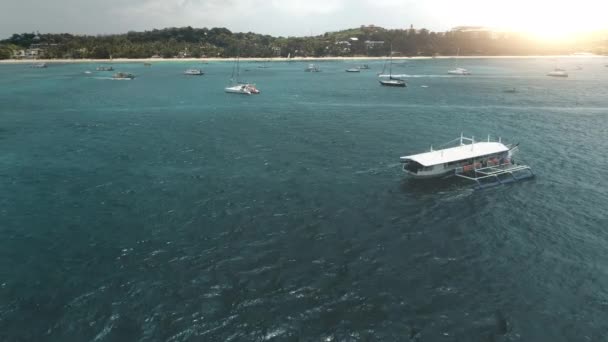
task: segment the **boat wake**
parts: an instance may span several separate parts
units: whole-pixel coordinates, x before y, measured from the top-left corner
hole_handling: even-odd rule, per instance
[[[397,75],[392,75],[392,77],[412,78],[450,78],[455,77],[457,76],[451,75],[416,75],[404,74],[401,74]],[[387,74],[380,74],[382,75],[378,75],[378,77],[389,77],[389,75]]]

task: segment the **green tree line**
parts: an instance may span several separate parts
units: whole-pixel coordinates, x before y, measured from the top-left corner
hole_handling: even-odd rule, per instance
[[[606,41],[590,43],[584,46],[539,44],[520,34],[496,34],[484,31],[472,32],[432,32],[428,30],[400,29],[390,30],[379,27],[364,27],[306,37],[276,37],[253,33],[234,33],[225,28],[201,28],[183,27],[122,34],[93,36],[66,34],[44,34],[30,33],[14,34],[7,39],[0,41],[0,59],[11,58],[14,51],[35,47],[43,48],[45,58],[93,58],[97,59],[116,58],[148,58],[154,56],[169,58],[180,56],[195,57],[234,57],[238,54],[242,57],[258,57],[262,58],[295,56],[310,57],[341,56],[386,56],[392,51],[396,55],[411,56],[454,55],[458,52],[462,55],[534,55],[571,53],[582,48],[601,53],[606,51]],[[384,42],[384,44],[370,44],[369,41]]]

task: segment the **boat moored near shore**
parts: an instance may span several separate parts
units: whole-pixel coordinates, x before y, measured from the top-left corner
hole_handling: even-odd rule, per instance
[[[471,74],[467,69],[458,67],[458,68],[453,69],[448,71],[448,74],[453,75],[458,75],[462,76],[471,75]]]
[[[308,72],[320,72],[321,70],[319,66],[314,64],[309,64],[307,68],[303,71]]]
[[[547,76],[556,77],[568,77],[568,73],[563,69],[555,68],[557,69],[555,69],[547,74]]]
[[[204,72],[200,69],[188,69],[184,71],[184,75],[199,76],[205,75],[204,74]]]

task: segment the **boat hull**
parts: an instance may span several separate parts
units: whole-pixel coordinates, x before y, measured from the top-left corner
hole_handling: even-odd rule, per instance
[[[403,81],[386,81],[380,80],[379,82],[382,86],[397,87],[406,87],[406,83]]]
[[[457,168],[444,169],[440,171],[430,172],[422,172],[414,173],[406,169],[404,164],[403,170],[410,178],[417,179],[433,179],[444,178],[452,176],[455,174],[455,169]]]
[[[254,85],[250,84],[240,84],[242,85],[238,85],[225,88],[225,92],[228,93],[240,94],[247,95],[255,95],[260,94],[260,92]]]
[[[247,95],[251,95],[253,94],[249,91],[240,87],[229,87],[225,88],[225,90],[226,93],[236,94]]]

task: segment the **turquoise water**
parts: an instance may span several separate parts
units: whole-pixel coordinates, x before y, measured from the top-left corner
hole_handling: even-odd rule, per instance
[[[260,69],[256,63],[241,63],[243,79],[257,83],[263,94],[249,97],[223,93],[232,69],[231,62],[199,65],[207,74],[198,78],[180,74],[194,63],[114,64],[116,70],[136,73],[134,81],[114,81],[92,64],[52,64],[46,69],[32,69],[24,65],[0,65],[0,341],[319,341],[596,341],[606,338],[608,301],[608,160],[608,70],[605,59],[529,59],[467,59],[458,64],[474,73],[470,77],[447,76],[452,60],[409,60],[396,62],[394,73],[407,74],[407,89],[380,87],[375,76],[384,63],[370,60],[371,70],[356,74],[344,72],[353,62],[320,62],[321,73],[303,73],[306,63],[269,63],[269,69]],[[516,159],[533,167],[536,179],[476,192],[463,182],[417,182],[406,179],[398,167],[400,155],[423,151],[459,136],[461,132],[478,137],[500,136],[521,146]],[[559,79],[543,76],[557,66],[568,69],[570,78]]]

